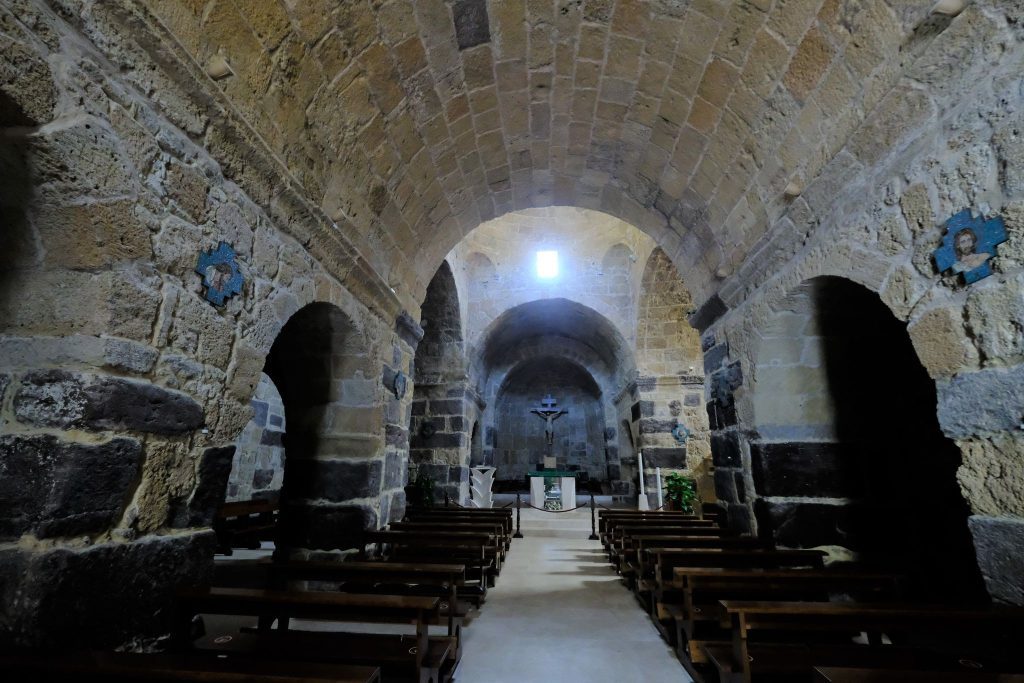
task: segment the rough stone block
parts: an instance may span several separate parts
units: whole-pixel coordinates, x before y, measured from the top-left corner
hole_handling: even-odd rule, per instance
[[[265,427],[267,423],[268,413],[268,405],[265,401],[253,400],[250,403],[253,409],[253,417],[251,418],[251,422],[261,428]]]
[[[755,442],[750,444],[751,464],[755,486],[759,494],[767,496],[846,497],[855,496],[863,491],[865,479],[870,473],[862,471],[864,459],[841,444],[825,442],[803,442],[761,443]]]
[[[104,340],[104,361],[106,366],[119,370],[144,374],[150,372],[154,367],[159,356],[159,352],[153,348],[137,342],[121,339],[109,338]]]
[[[105,543],[81,549],[59,548],[36,553],[16,546],[0,551],[0,613],[5,614],[3,639],[20,646],[43,648],[70,648],[77,647],[110,648],[138,638],[154,638],[169,633],[175,591],[182,587],[206,584],[212,579],[213,557],[216,541],[212,531],[169,536],[149,536],[133,543]]]
[[[978,564],[984,578],[988,592],[994,601],[1020,606],[1024,605],[1024,519],[1016,517],[988,517],[975,515],[968,518],[968,525],[973,537]]]
[[[206,448],[200,457],[196,473],[196,486],[185,508],[174,512],[172,526],[179,527],[201,527],[210,526],[218,510],[225,500],[225,493],[230,476],[235,446]]]
[[[714,475],[715,493],[718,499],[730,503],[740,502],[738,496],[735,486],[734,471],[727,469],[716,469]]]
[[[752,523],[750,510],[746,505],[740,504],[729,504],[727,510],[727,525],[729,529],[738,534],[743,535],[752,533]]]
[[[741,467],[742,465],[739,436],[734,430],[730,432],[725,432],[715,433],[711,435],[711,447],[714,467]]]
[[[643,448],[644,468],[653,468],[657,467],[682,469],[686,467],[686,448]]]
[[[288,496],[292,498],[321,499],[338,503],[360,498],[377,496],[381,489],[383,469],[382,462],[378,460],[365,461],[312,459],[299,459],[291,458],[288,463]]]
[[[0,438],[0,540],[13,540],[25,533],[32,532],[41,537],[80,534],[105,530],[119,519],[138,479],[142,460],[142,448],[137,440],[120,438],[96,445],[62,442],[52,435],[8,435]]]
[[[1009,369],[995,368],[977,372],[960,374],[951,379],[937,381],[939,423],[944,433],[951,438],[963,438],[993,432],[1013,431],[1017,429],[1024,414],[1024,364]]]
[[[691,325],[703,334],[712,324],[726,314],[729,309],[718,295],[714,294],[699,307],[696,312],[690,314],[689,321]]]
[[[490,41],[489,23],[486,0],[457,0],[452,7],[452,11],[457,42],[460,51]]]

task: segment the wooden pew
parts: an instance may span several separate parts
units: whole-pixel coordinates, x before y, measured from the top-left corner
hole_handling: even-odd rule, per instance
[[[815,683],[1024,683],[1024,674],[1006,674],[975,671],[939,672],[931,671],[927,672],[885,669],[871,669],[816,667],[815,672]]]
[[[813,666],[858,666],[920,670],[953,671],[982,668],[988,671],[1017,672],[1024,670],[1024,663],[1017,657],[1019,644],[1024,641],[1024,608],[974,609],[920,605],[817,602],[732,601],[721,601],[732,635],[731,645],[707,645],[702,649],[718,670],[721,683],[749,683],[762,680],[811,681]],[[865,644],[857,644],[851,636],[866,634]]]
[[[442,598],[439,617],[447,626],[449,636],[456,638],[460,657],[462,642],[462,624],[472,614],[467,604],[458,599],[458,589],[465,583],[466,567],[461,564],[410,564],[394,562],[348,561],[341,562],[319,561],[273,561],[269,559],[252,561],[222,561],[215,564],[214,585],[221,586],[285,590],[294,588],[291,584],[297,581],[312,581],[342,584],[339,588],[344,592],[408,595],[431,595]]]
[[[704,567],[743,568],[756,567],[765,568],[800,567],[822,569],[825,552],[814,550],[784,550],[689,548],[645,547],[639,552],[640,564],[634,591],[642,605],[652,614],[655,608],[654,596],[663,594],[672,586],[673,570],[677,567]]]
[[[217,553],[231,556],[234,548],[259,549],[263,540],[273,540],[276,533],[279,504],[277,500],[253,500],[224,503],[215,517],[212,525],[217,537],[218,545]]]
[[[414,674],[421,683],[441,681],[445,670],[452,671],[455,645],[452,638],[430,638],[428,632],[429,623],[438,619],[440,599],[436,597],[377,595],[247,589],[214,587],[181,590],[178,594],[172,634],[173,647],[180,651],[190,650],[230,658],[262,658],[380,666],[385,676]],[[289,621],[296,618],[329,621],[365,623],[403,623],[413,625],[416,633],[411,637],[379,633],[343,633],[288,630]],[[197,614],[215,614],[259,617],[259,632],[203,636],[194,644],[190,642],[191,619]],[[273,619],[278,620],[278,630],[270,629]]]
[[[81,683],[98,683],[108,681],[228,683],[380,683],[379,667],[299,662],[255,661],[243,659],[221,659],[195,655],[149,654],[135,654],[116,652],[83,652],[43,655],[31,653],[0,655],[0,668],[7,683],[35,683],[41,680]]]
[[[456,523],[460,522],[473,523],[483,521],[501,523],[506,534],[511,535],[514,530],[514,520],[512,514],[487,514],[483,512],[466,512],[462,510],[449,511],[445,512],[443,508],[431,508],[433,509],[415,510],[407,511],[403,521],[414,522],[445,522]]]
[[[506,532],[502,523],[498,521],[488,521],[484,520],[468,522],[459,521],[455,522],[445,520],[441,521],[406,521],[389,523],[388,528],[395,531],[427,531],[431,532],[454,531],[464,531],[494,534],[497,538],[506,552],[510,547],[511,535]]]
[[[720,600],[827,601],[835,594],[865,602],[877,602],[897,599],[901,593],[902,576],[896,574],[848,570],[785,568],[780,569],[696,567],[676,567],[673,571],[674,600],[668,601],[668,596],[659,599],[659,612],[672,618],[677,651],[684,663],[698,665],[706,662],[701,646],[729,640],[732,634],[723,624],[726,618]]]
[[[607,553],[612,557],[619,547],[623,536],[632,533],[644,532],[649,533],[679,533],[693,531],[692,535],[709,535],[718,536],[735,535],[731,532],[720,528],[709,522],[701,520],[608,520],[601,539]]]
[[[376,545],[381,556],[384,560],[411,563],[429,563],[440,564],[457,563],[467,565],[467,580],[476,580],[480,601],[485,600],[487,587],[493,584],[499,568],[498,562],[499,558],[497,542],[493,534],[478,534],[462,532],[444,533],[434,535],[414,532],[396,531],[366,531],[364,535],[364,543]],[[385,545],[389,549],[386,553],[382,550]],[[367,559],[364,546],[363,559]]]
[[[618,566],[622,564],[622,557],[629,547],[635,547],[632,539],[641,536],[676,536],[718,538],[736,537],[732,532],[713,527],[659,526],[628,525],[630,526],[617,526],[611,530],[611,541],[606,550],[611,563]]]

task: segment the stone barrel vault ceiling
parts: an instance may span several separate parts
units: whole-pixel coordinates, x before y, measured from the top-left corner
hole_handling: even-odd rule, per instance
[[[445,254],[477,224],[512,210],[535,206],[570,205],[599,209],[623,218],[652,235],[687,277],[699,304],[722,286],[721,281],[769,242],[769,228],[794,207],[784,196],[786,187],[806,187],[845,146],[843,166],[853,171],[876,164],[885,150],[885,131],[857,131],[888,94],[901,88],[899,117],[927,115],[933,104],[904,76],[920,46],[941,28],[927,13],[934,0],[375,0],[146,0],[148,7],[202,66],[302,186],[402,298],[418,301]],[[223,59],[231,72],[212,69]]]

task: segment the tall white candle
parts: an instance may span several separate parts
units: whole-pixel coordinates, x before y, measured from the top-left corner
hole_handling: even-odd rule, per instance
[[[661,472],[661,468],[657,466],[656,471],[656,477],[657,493],[658,507],[661,508],[664,506],[662,486]]]
[[[640,494],[643,495],[645,494],[645,477],[644,472],[642,450],[638,452],[638,460],[640,483]]]

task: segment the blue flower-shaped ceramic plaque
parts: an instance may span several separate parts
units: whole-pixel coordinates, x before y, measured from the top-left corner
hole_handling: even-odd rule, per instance
[[[973,217],[969,209],[964,209],[946,221],[946,233],[943,238],[942,244],[933,254],[938,270],[943,273],[950,272],[961,275],[965,284],[970,284],[993,274],[988,260],[997,254],[997,245],[1008,240],[1003,219],[998,216],[988,219]]]
[[[681,444],[685,444],[689,438],[691,434],[687,427],[682,424],[677,422],[671,431],[672,435],[677,442]]]
[[[221,242],[216,250],[200,254],[195,271],[203,277],[203,284],[206,288],[205,299],[217,306],[223,306],[226,298],[241,292],[244,280],[237,263],[236,254],[230,245]]]

